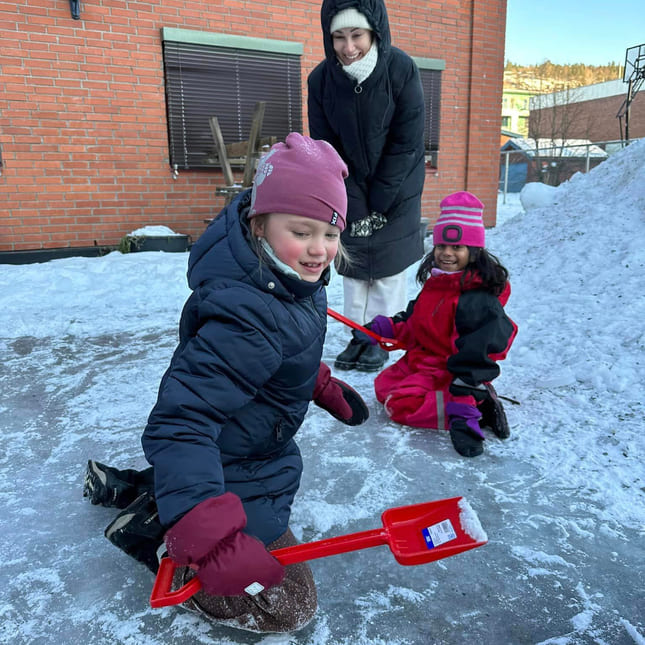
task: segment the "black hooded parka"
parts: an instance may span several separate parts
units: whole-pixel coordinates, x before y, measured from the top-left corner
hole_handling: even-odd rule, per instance
[[[388,277],[401,272],[423,255],[423,240],[420,232],[421,198],[425,176],[424,139],[424,99],[418,69],[409,55],[391,45],[389,25],[386,9],[383,0],[324,0],[321,9],[321,21],[326,59],[317,66],[308,77],[308,108],[309,130],[312,138],[326,140],[333,145],[348,165],[349,175],[346,181],[348,196],[348,225],[341,238],[351,256],[352,263],[338,269],[341,275],[367,281]],[[363,14],[372,26],[378,49],[378,59],[375,69],[365,81],[359,84],[344,72],[335,54],[330,29],[331,20],[338,12],[352,7]],[[381,213],[387,218],[387,224],[368,237],[350,237],[351,222],[364,218],[373,211]]]

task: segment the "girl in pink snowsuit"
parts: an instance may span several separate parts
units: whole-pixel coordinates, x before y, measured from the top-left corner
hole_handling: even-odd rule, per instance
[[[461,455],[472,457],[482,453],[484,436],[479,419],[501,438],[509,436],[508,426],[503,409],[490,382],[499,375],[498,361],[505,358],[517,332],[517,326],[505,313],[503,308],[511,294],[507,270],[485,248],[485,231],[482,217],[483,205],[475,195],[461,191],[448,196],[441,203],[441,215],[433,230],[434,247],[421,263],[416,278],[423,286],[417,298],[409,303],[407,309],[390,318],[378,316],[366,326],[382,336],[398,339],[405,346],[406,354],[394,364],[381,372],[375,379],[376,395],[393,421],[414,427],[448,429],[454,446]]]

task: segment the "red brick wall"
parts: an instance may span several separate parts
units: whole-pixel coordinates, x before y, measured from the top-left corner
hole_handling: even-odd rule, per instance
[[[223,180],[218,172],[182,171],[173,180],[168,158],[160,28],[171,27],[302,42],[303,103],[306,109],[306,76],[323,56],[319,19],[320,0],[82,0],[80,21],[71,20],[68,0],[0,0],[0,146],[3,164],[0,179],[0,251],[116,245],[124,234],[146,225],[164,225],[196,239],[204,228],[203,219],[213,216],[224,203],[214,192]],[[495,215],[506,0],[458,1],[390,0],[389,7],[393,43],[414,56],[444,60],[439,167],[427,175],[422,214],[436,220],[439,200],[451,191],[467,189],[477,193],[487,205],[486,222],[492,226]]]
[[[593,142],[612,141],[621,139],[620,123],[617,115],[626,98],[628,85],[624,84],[625,93],[620,95],[578,102],[571,106],[570,112],[576,116],[566,127],[567,138],[580,138],[589,139]],[[633,139],[645,137],[645,90],[636,94],[630,106],[629,127],[629,138]],[[532,110],[529,117],[529,128],[532,121],[541,124],[551,124],[555,122],[554,129],[558,127],[558,116],[562,111],[556,111],[556,118],[552,116],[553,108],[544,108],[540,110]],[[623,117],[622,136],[625,136],[625,121]],[[541,136],[550,136],[546,132]]]

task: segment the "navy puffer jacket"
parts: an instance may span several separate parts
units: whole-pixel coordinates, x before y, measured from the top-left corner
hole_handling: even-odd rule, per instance
[[[349,277],[367,281],[395,275],[417,261],[423,255],[423,241],[420,231],[421,199],[425,177],[424,134],[425,106],[418,68],[410,56],[392,45],[386,8],[383,0],[324,0],[321,9],[321,21],[326,59],[311,72],[308,79],[308,116],[310,137],[326,140],[334,146],[348,166],[350,174],[346,180],[348,196],[347,228],[341,237],[352,258],[352,263],[338,269],[340,273]],[[335,54],[329,28],[334,14],[351,7],[357,9],[372,25],[378,48],[378,61],[372,74],[360,85],[344,72]],[[373,211],[381,212],[387,219],[387,224],[369,237],[350,237],[351,222],[364,218]]]
[[[192,293],[182,311],[178,345],[160,385],[157,401],[141,439],[146,459],[154,466],[155,492],[161,522],[169,527],[200,502],[228,491],[241,497],[248,519],[246,531],[268,544],[282,535],[288,526],[291,505],[299,484],[302,468],[301,456],[293,437],[301,425],[311,399],[320,363],[326,328],[326,304],[325,281],[307,283],[287,278],[260,259],[249,243],[246,217],[251,191],[244,192],[213,221],[193,247],[189,256],[188,279]]]

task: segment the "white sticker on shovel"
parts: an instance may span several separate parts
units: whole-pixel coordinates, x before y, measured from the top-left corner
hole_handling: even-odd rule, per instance
[[[423,529],[422,532],[428,549],[434,548],[457,538],[457,535],[449,519],[448,519]]]

